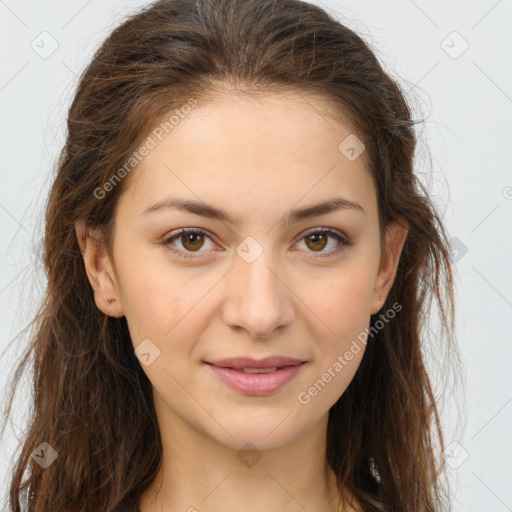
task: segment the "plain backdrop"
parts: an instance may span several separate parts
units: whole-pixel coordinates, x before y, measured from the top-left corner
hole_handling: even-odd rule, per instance
[[[318,2],[368,41],[387,70],[400,79],[403,88],[426,121],[418,127],[417,169],[446,221],[456,262],[456,333],[466,372],[458,391],[455,387],[442,410],[451,480],[454,488],[454,510],[459,512],[512,510],[512,344],[511,340],[512,316],[512,174],[511,170],[512,130],[511,0],[450,1],[398,0],[391,2],[346,0],[337,1]],[[78,77],[100,43],[123,18],[149,2],[121,0],[0,0],[0,139],[1,143],[0,220],[0,317],[3,328],[0,340],[0,389],[4,390],[6,380],[27,340],[16,336],[33,314],[46,282],[38,258],[43,227],[42,208],[50,185],[53,167],[65,136],[65,117]],[[7,493],[7,475],[27,412],[30,381],[25,378],[17,395],[16,413],[0,448],[0,498]],[[432,360],[443,357],[441,347],[431,350]],[[432,370],[442,384],[443,370]]]

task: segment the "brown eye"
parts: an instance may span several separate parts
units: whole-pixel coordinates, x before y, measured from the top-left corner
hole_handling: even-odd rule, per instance
[[[320,252],[327,244],[327,240],[328,236],[322,233],[316,233],[306,237],[306,243],[309,248],[315,251],[319,250]],[[308,243],[311,242],[311,245]]]
[[[178,256],[183,258],[194,257],[196,252],[198,256],[207,251],[208,247],[206,247],[206,250],[200,250],[204,248],[206,239],[210,240],[211,246],[212,249],[215,245],[208,234],[200,228],[183,228],[165,238],[161,243]]]
[[[201,248],[204,243],[204,235],[200,233],[191,232],[193,233],[187,233],[181,235],[181,243],[185,249],[191,251],[195,251]]]
[[[329,257],[334,256],[352,245],[352,242],[338,231],[330,228],[318,228],[314,230],[311,230],[303,236],[301,243],[303,240],[308,252],[317,254],[313,254],[313,257]],[[324,250],[329,244],[329,239],[336,241],[331,249]]]

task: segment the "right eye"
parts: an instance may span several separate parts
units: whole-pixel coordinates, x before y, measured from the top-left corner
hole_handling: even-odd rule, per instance
[[[211,239],[207,234],[206,231],[200,228],[182,228],[177,231],[173,232],[162,241],[162,244],[167,247],[179,257],[186,258],[195,257],[190,254],[192,253],[199,252],[206,252],[204,251],[198,251],[204,246],[204,237]],[[174,244],[175,239],[179,241],[184,249],[178,249]]]

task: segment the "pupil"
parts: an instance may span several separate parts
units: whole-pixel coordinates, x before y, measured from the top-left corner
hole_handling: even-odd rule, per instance
[[[198,244],[199,240],[202,235],[200,234],[194,233],[190,233],[186,235],[184,235],[185,239],[185,243],[184,244],[186,248],[188,243],[189,244],[196,245],[196,247],[191,247],[194,248],[198,248],[196,244]]]
[[[310,242],[311,240],[314,244],[318,244],[320,242],[314,240],[317,239],[317,237],[324,237],[325,239],[325,235],[321,234],[314,234],[309,236]],[[321,250],[324,246],[325,248],[325,240],[324,242],[320,248]]]

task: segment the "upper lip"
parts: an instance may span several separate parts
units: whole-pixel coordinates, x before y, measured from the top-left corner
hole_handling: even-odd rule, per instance
[[[302,359],[299,359],[282,356],[271,356],[266,358],[257,360],[252,358],[242,357],[229,358],[213,361],[204,361],[207,363],[219,367],[239,369],[244,368],[268,368],[290,366],[294,366],[306,362]]]

